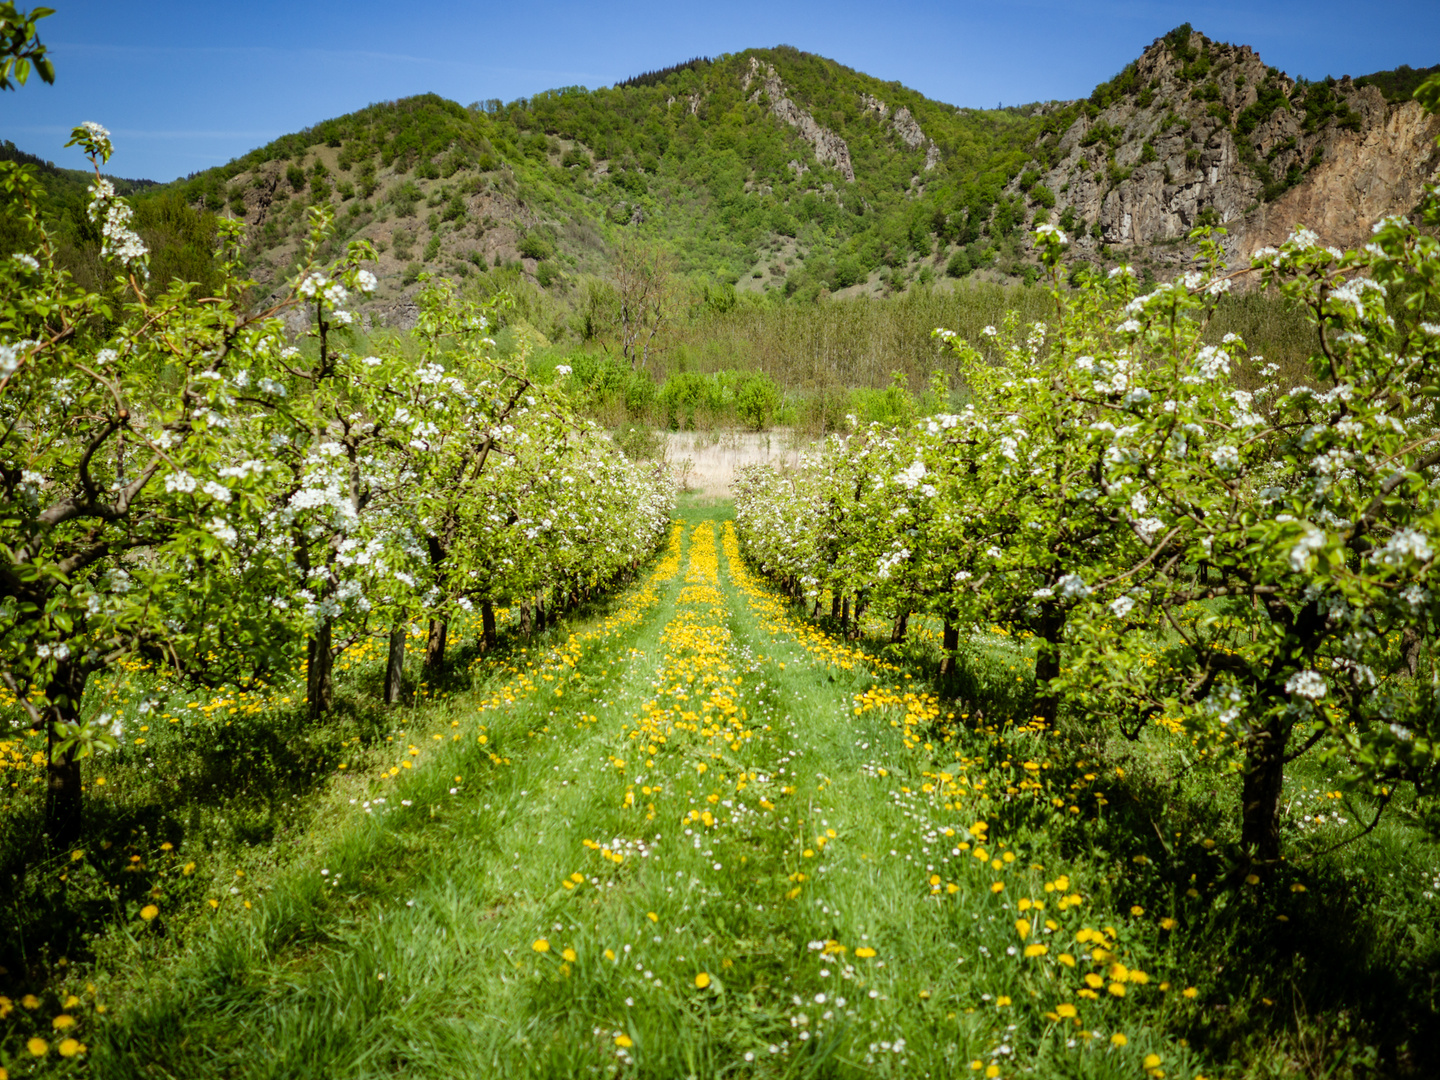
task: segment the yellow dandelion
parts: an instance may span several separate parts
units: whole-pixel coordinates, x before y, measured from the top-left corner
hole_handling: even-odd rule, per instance
[[[67,1014],[61,1014],[52,1019],[52,1027],[58,1030],[65,1030],[75,1025],[75,1019]]]
[[[1113,1034],[1110,1040],[1111,1044],[1117,1047],[1125,1047],[1128,1043],[1128,1039],[1126,1035],[1117,1032]]]
[[[1154,1053],[1150,1053],[1145,1056],[1143,1060],[1143,1064],[1146,1069],[1153,1069],[1158,1067],[1161,1063],[1161,1059],[1159,1055]]]
[[[157,917],[159,913],[159,908],[153,904],[149,904],[142,908],[140,912],[140,917],[145,921],[150,921]]]
[[[856,949],[854,955],[858,958],[871,958],[877,955],[876,950],[867,946],[863,946]]]
[[[628,1049],[634,1046],[633,1040],[626,1034],[623,1033],[615,1036],[615,1044],[622,1049]]]
[[[1056,1011],[1057,1015],[1063,1018],[1074,1018],[1079,1014],[1074,1004],[1064,1003],[1057,1006]]]
[[[577,961],[577,954],[575,950],[567,947],[563,950],[561,955],[566,962],[573,963]]]
[[[62,1057],[73,1057],[81,1053],[85,1050],[85,1046],[77,1040],[73,1038],[66,1038],[59,1043],[57,1049],[59,1053]],[[4,1080],[1,1076],[0,1080]]]
[[[48,1053],[49,1047],[45,1041],[37,1037],[32,1037],[26,1044],[29,1053],[36,1057],[43,1057]]]
[[[697,989],[703,989],[708,988],[711,982],[711,978],[709,974],[705,972],[699,972],[694,979],[694,983]]]
[[[1022,940],[1028,936],[1031,928],[1031,923],[1025,919],[1017,919],[1014,925],[1017,933]]]
[[[1025,947],[1023,955],[1027,958],[1031,958],[1044,955],[1048,952],[1048,946],[1040,943],[1033,943]]]
[[[544,953],[550,951],[550,944],[546,938],[535,939],[532,945],[532,949],[539,953]]]
[[[1192,999],[1196,997],[1199,991],[1195,987],[1191,986],[1185,988],[1182,992],[1182,996],[1188,999]]]

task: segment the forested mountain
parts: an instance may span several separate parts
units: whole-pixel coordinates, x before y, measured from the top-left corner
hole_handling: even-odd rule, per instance
[[[338,218],[338,239],[365,236],[381,251],[375,312],[403,320],[416,277],[423,270],[463,279],[505,268],[580,309],[578,283],[609,274],[616,247],[632,236],[666,249],[697,287],[808,300],[827,293],[882,293],[969,276],[1034,278],[1024,229],[1049,218],[1077,236],[1072,258],[1103,265],[1123,257],[1164,278],[1189,258],[1185,235],[1197,224],[1225,224],[1238,254],[1270,241],[1303,218],[1336,242],[1352,241],[1374,218],[1413,207],[1421,182],[1435,175],[1435,121],[1406,99],[1423,73],[1408,69],[1306,84],[1266,66],[1250,48],[1212,42],[1186,25],[1169,33],[1086,99],[995,110],[958,109],[788,46],[694,60],[601,89],[560,88],[515,101],[459,104],[431,95],[378,104],[276,140],[224,166],[141,193],[141,223],[193,248],[208,213],[244,219],[253,271],[262,288],[279,288],[299,249],[306,205],[328,202]],[[77,251],[87,232],[67,205]],[[183,228],[182,201],[201,221]]]

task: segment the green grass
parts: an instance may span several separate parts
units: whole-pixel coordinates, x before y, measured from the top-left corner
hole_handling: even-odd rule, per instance
[[[396,714],[366,713],[359,671],[352,714],[336,722],[314,780],[297,784],[275,831],[176,833],[174,852],[145,851],[159,915],[146,922],[135,908],[147,890],[88,922],[87,951],[62,968],[53,955],[8,976],[12,999],[33,988],[41,1007],[12,1009],[0,1059],[12,1076],[181,1077],[600,1076],[1144,1076],[1152,1053],[1167,1077],[1432,1075],[1436,1066],[1440,861],[1401,808],[1361,843],[1310,857],[1356,827],[1303,821],[1335,810],[1323,761],[1299,761],[1292,771],[1288,869],[1257,885],[1226,885],[1234,839],[1232,778],[1187,762],[1189,741],[1152,726],[1132,743],[1103,721],[1072,718],[1062,734],[1011,724],[1030,692],[1025,644],[977,635],[966,666],[984,721],[933,692],[923,623],[905,651],[839,641],[751,581],[720,548],[728,504],[691,500],[681,506],[685,540],[678,569],[592,610],[572,624],[473,667],[473,685]],[[230,788],[229,816],[259,815],[283,769],[276,739],[253,753],[272,768]],[[62,1063],[50,1023],[70,992],[86,1054]],[[735,708],[721,723],[702,719],[717,693]],[[42,1062],[23,1046],[37,1032],[49,1043]],[[1102,976],[1094,999],[1082,997],[1087,973]],[[1115,961],[1146,980],[1113,978]],[[30,949],[44,931],[11,934]],[[205,743],[195,763],[223,756]],[[117,768],[116,787],[140,784]]]

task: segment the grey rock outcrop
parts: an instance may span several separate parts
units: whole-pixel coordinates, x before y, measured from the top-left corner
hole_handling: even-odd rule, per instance
[[[1226,227],[1225,246],[1232,258],[1243,258],[1257,248],[1280,243],[1299,222],[1314,228],[1325,244],[1350,245],[1360,242],[1375,219],[1414,208],[1425,183],[1434,181],[1440,160],[1434,146],[1440,120],[1424,115],[1418,103],[1388,104],[1378,89],[1342,81],[1301,86],[1266,65],[1251,48],[1211,42],[1196,32],[1189,41],[1190,62],[1161,38],[1137,60],[1133,91],[1120,96],[1092,118],[1082,114],[1058,141],[1052,166],[1040,179],[1057,200],[1049,216],[1073,221],[1075,253],[1083,255],[1103,244],[1124,250],[1144,248],[1155,262],[1180,264],[1193,253],[1184,238],[1197,224],[1212,223]],[[1018,179],[1010,190],[1021,195]]]
[[[818,124],[810,114],[801,109],[786,96],[784,86],[772,65],[767,64],[763,76],[757,58],[751,56],[743,87],[747,92],[754,80],[761,80],[761,88],[753,93],[749,99],[758,103],[763,93],[767,99],[770,112],[780,120],[796,130],[802,139],[811,144],[817,160],[836,169],[849,182],[854,182],[855,176],[848,145],[838,134]]]

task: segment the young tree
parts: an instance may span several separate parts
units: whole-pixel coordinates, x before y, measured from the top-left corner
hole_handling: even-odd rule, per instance
[[[73,132],[97,171],[88,213],[104,234],[103,251],[127,297],[119,307],[78,288],[55,264],[55,247],[38,214],[39,189],[24,170],[0,162],[0,192],[29,249],[0,262],[0,672],[2,681],[49,742],[46,830],[54,843],[67,843],[81,828],[81,758],[116,739],[108,715],[82,713],[89,679],[135,657],[211,682],[242,678],[279,661],[267,608],[254,606],[250,595],[274,577],[274,560],[256,540],[271,492],[263,447],[256,446],[227,376],[265,348],[274,310],[245,314],[237,230],[223,227],[224,288],[202,301],[185,282],[147,297],[145,246],[129,227],[130,210],[98,172],[112,152],[107,131],[88,123]]]

